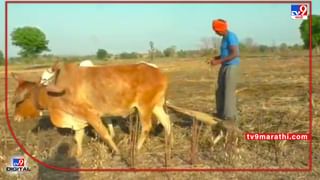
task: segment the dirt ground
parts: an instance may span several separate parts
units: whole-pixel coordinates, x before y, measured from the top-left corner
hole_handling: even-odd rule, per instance
[[[31,171],[18,175],[7,174],[5,167],[10,165],[10,158],[15,155],[24,155],[23,151],[17,146],[8,129],[5,116],[4,91],[1,91],[0,124],[1,139],[0,154],[0,179],[320,179],[320,125],[319,121],[320,89],[320,58],[313,58],[313,147],[313,161],[312,172],[305,171],[297,172],[253,172],[247,171],[221,172],[222,168],[290,168],[308,168],[309,152],[309,141],[247,141],[241,135],[237,156],[231,161],[225,157],[224,139],[213,146],[212,138],[215,131],[207,125],[201,125],[199,144],[198,163],[190,165],[191,133],[192,119],[180,115],[168,110],[173,126],[174,143],[169,168],[219,168],[220,170],[213,172],[65,172],[48,169],[38,164],[26,156]],[[239,88],[246,88],[238,94],[239,127],[245,132],[266,133],[276,132],[291,133],[309,133],[309,62],[307,57],[287,58],[274,59],[265,57],[263,58],[242,58]],[[83,145],[83,156],[76,158],[70,155],[75,145],[72,139],[72,132],[53,128],[48,118],[18,123],[13,121],[13,114],[14,106],[9,103],[9,118],[14,131],[19,141],[31,155],[48,164],[59,167],[74,168],[129,168],[129,144],[128,121],[124,119],[113,119],[116,130],[116,142],[123,155],[123,159],[112,157],[108,146],[92,133],[85,137]],[[210,68],[203,60],[191,59],[182,60],[160,61],[155,63],[168,75],[170,80],[168,98],[171,102],[179,106],[208,113],[213,113],[215,108],[215,92],[218,67]],[[164,134],[158,126],[153,132],[136,158],[136,168],[164,168]],[[24,79],[37,80],[43,69],[23,70],[14,70],[23,75]],[[9,100],[11,99],[17,83],[9,76]],[[4,89],[4,75],[2,71],[0,83]],[[14,67],[9,66],[9,72],[13,71]],[[113,61],[108,63],[118,63]]]

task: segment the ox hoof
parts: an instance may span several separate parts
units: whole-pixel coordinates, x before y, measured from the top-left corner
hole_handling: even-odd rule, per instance
[[[120,161],[123,160],[121,155],[119,154],[115,154],[113,155],[112,156],[112,160]]]
[[[72,156],[77,157],[81,157],[82,155],[82,150],[80,150],[76,148],[72,151]]]
[[[118,150],[114,151],[116,150],[113,150],[112,153],[113,156],[120,155],[120,151]]]

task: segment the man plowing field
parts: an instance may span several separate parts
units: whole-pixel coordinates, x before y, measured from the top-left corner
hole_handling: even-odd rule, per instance
[[[235,93],[238,80],[238,67],[240,63],[239,52],[239,42],[236,34],[228,30],[227,22],[221,19],[217,19],[212,22],[212,27],[216,34],[223,37],[221,43],[220,51],[220,55],[213,58],[210,63],[213,66],[221,64],[217,81],[218,87],[216,91],[216,111],[218,117],[224,120],[236,121],[237,117],[236,100],[236,93]]]

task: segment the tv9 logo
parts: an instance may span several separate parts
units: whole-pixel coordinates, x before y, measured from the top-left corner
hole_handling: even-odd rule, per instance
[[[308,5],[309,4],[294,4],[296,5],[291,5],[291,18],[294,19],[307,19],[309,14]]]
[[[6,171],[9,172],[13,173],[26,172],[31,171],[29,167],[27,166],[27,162],[25,158],[22,156],[19,156],[11,158],[11,163],[10,165],[6,167]]]
[[[20,157],[18,158],[13,158],[12,161],[12,165],[16,167],[23,167],[25,165],[24,161],[24,157]]]

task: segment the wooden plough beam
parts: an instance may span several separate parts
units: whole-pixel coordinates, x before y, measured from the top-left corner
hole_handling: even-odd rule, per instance
[[[209,125],[215,125],[222,121],[221,119],[211,116],[209,114],[193,110],[191,110],[180,107],[174,105],[168,101],[166,103],[167,107],[175,111],[191,117],[193,117],[200,121],[205,123]]]
[[[214,117],[206,113],[198,111],[188,109],[176,106],[171,103],[172,102],[166,101],[166,103],[167,107],[175,111],[176,112],[183,114],[202,122],[208,125],[212,126],[219,125],[217,124],[221,123],[221,125],[227,129],[233,128],[232,129],[239,133],[242,133],[242,131],[237,127],[236,126],[232,127],[226,126],[224,122],[226,122],[225,121],[217,117]]]

